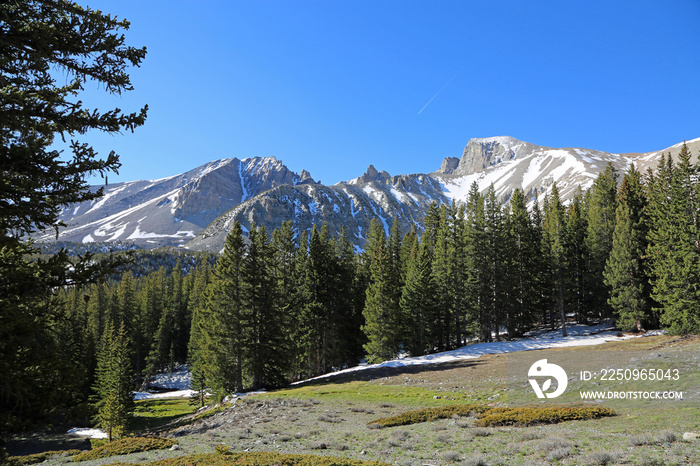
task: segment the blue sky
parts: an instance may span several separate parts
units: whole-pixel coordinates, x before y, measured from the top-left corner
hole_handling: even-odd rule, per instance
[[[141,67],[131,73],[136,90],[116,98],[90,88],[86,103],[134,111],[146,102],[150,108],[147,123],[132,134],[87,136],[99,151],[116,150],[123,164],[119,176],[110,175],[109,181],[155,179],[180,173],[212,160],[231,157],[276,156],[294,171],[309,170],[314,178],[328,184],[360,176],[370,163],[393,174],[436,171],[445,156],[459,157],[469,138],[507,135],[536,144],[553,147],[582,147],[612,152],[647,152],[700,136],[700,1],[590,0],[585,1],[413,0],[244,1],[78,0],[85,4],[130,20],[132,25],[126,33],[129,44],[148,47],[148,54]]]

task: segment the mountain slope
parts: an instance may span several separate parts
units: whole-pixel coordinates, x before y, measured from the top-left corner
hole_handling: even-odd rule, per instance
[[[214,161],[180,175],[159,180],[119,183],[105,187],[105,196],[97,200],[70,206],[63,211],[60,218],[68,226],[61,230],[58,241],[97,242],[127,241],[143,247],[178,246],[193,238],[217,217],[249,198],[277,186],[286,184],[313,183],[308,173],[303,173],[304,177],[292,172],[274,157],[266,158],[257,157],[241,160],[234,158]],[[51,231],[36,235],[38,241],[50,241],[56,238]]]
[[[259,195],[243,203],[220,217],[186,246],[198,250],[221,250],[226,236],[235,221],[239,221],[247,231],[253,222],[264,225],[271,231],[285,221],[292,220],[295,228],[299,231],[310,229],[314,224],[328,223],[331,232],[339,232],[344,225],[352,242],[358,246],[364,244],[371,220],[378,217],[388,233],[394,218],[398,218],[401,231],[408,231],[414,225],[420,225],[429,205],[434,201],[441,203],[448,202],[438,181],[428,175],[419,174],[390,177],[382,180],[362,181],[355,183],[340,183],[332,186],[314,185],[280,186]],[[367,180],[372,174],[366,174]]]
[[[419,229],[430,203],[464,202],[472,183],[477,183],[480,191],[485,192],[492,183],[501,202],[507,202],[515,188],[521,187],[533,203],[536,195],[542,198],[556,182],[564,201],[571,199],[578,188],[587,189],[609,162],[622,173],[633,162],[642,172],[657,165],[662,153],[678,154],[682,142],[664,150],[641,154],[615,154],[580,148],[548,148],[504,136],[470,139],[460,158],[447,157],[434,173],[393,176],[372,166],[360,177],[331,186],[318,185],[305,170],[299,175],[291,171],[275,158],[225,159],[212,162],[180,175],[160,180],[120,183],[107,187],[103,199],[66,208],[60,217],[68,226],[60,232],[59,240],[80,242],[127,241],[143,247],[182,246],[197,250],[219,251],[234,222],[238,219],[247,230],[254,223],[264,225],[271,231],[289,219],[298,231],[308,230],[315,224],[327,223],[332,231],[339,231],[344,225],[356,247],[362,247],[371,220],[378,217],[387,232],[396,217],[403,233],[417,224]],[[700,138],[687,143],[696,161],[700,149]],[[39,241],[54,241],[52,232],[35,235]]]
[[[499,137],[473,139],[469,141],[457,166],[451,170],[440,170],[431,174],[442,183],[445,194],[449,199],[464,201],[472,183],[476,182],[483,193],[492,183],[499,198],[505,202],[516,187],[521,187],[530,199],[537,193],[540,197],[551,190],[551,186],[556,182],[561,196],[566,200],[571,199],[579,187],[584,190],[589,188],[599,173],[610,163],[620,172],[624,172],[632,162],[641,172],[657,166],[662,153],[670,152],[674,156],[678,155],[682,142],[664,150],[641,154],[614,154],[595,150],[576,148],[564,148],[560,149],[538,146],[509,137]],[[695,157],[700,149],[700,138],[687,143]]]
[[[314,224],[328,223],[331,231],[338,231],[345,226],[354,245],[362,247],[370,221],[375,217],[381,221],[387,233],[394,219],[398,218],[400,230],[405,233],[414,225],[421,226],[430,203],[465,202],[472,183],[476,182],[483,193],[493,184],[499,199],[506,203],[516,186],[522,188],[533,203],[536,194],[543,199],[555,181],[564,200],[570,200],[578,188],[587,189],[609,162],[619,171],[624,172],[631,163],[635,163],[640,171],[657,165],[662,153],[669,152],[676,156],[682,143],[665,150],[642,154],[613,154],[593,150],[574,148],[558,149],[538,146],[509,137],[470,139],[461,158],[446,158],[438,171],[428,174],[390,176],[386,171],[377,171],[371,164],[365,174],[352,180],[331,186],[312,185],[304,186],[280,186],[250,199],[226,213],[211,224],[199,235],[187,244],[187,248],[219,251],[223,246],[225,237],[235,221],[240,221],[246,230],[254,223],[265,225],[270,231],[290,219],[297,231],[309,230]],[[696,155],[700,149],[700,138],[688,143],[692,153]]]

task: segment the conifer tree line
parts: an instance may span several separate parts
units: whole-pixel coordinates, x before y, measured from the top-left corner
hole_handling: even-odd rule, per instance
[[[402,233],[396,221],[390,228],[375,219],[370,226],[363,252],[356,252],[345,229],[332,234],[324,224],[298,234],[290,220],[270,234],[263,226],[253,226],[246,232],[236,223],[214,268],[205,260],[185,274],[179,265],[169,272],[164,268],[138,279],[128,272],[119,280],[65,291],[66,327],[62,329],[67,354],[83,374],[83,388],[93,387],[100,345],[106,330],[122,329],[128,341],[131,370],[145,378],[180,363],[189,363],[199,404],[204,402],[204,393],[214,393],[220,398],[231,392],[278,386],[358,363],[363,358],[372,363],[406,354],[415,356],[452,349],[474,341],[489,341],[520,336],[537,325],[566,328],[568,320],[589,323],[613,317],[621,330],[638,331],[661,326],[675,333],[699,333],[700,229],[697,216],[700,191],[696,169],[685,146],[676,163],[667,154],[657,170],[641,174],[633,165],[621,175],[609,164],[586,192],[579,190],[568,204],[562,201],[555,183],[544,198],[533,201],[517,188],[503,205],[492,186],[483,195],[474,184],[463,204],[430,205],[423,224]]]

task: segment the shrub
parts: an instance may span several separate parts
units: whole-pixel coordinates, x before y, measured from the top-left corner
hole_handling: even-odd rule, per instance
[[[440,419],[447,419],[452,417],[453,415],[466,416],[474,412],[482,412],[489,408],[482,405],[474,404],[463,404],[461,405],[451,405],[442,407],[430,408],[426,408],[407,412],[394,416],[378,419],[369,423],[370,426],[375,425],[382,427],[390,427],[413,424]]]
[[[370,428],[402,426],[441,419],[447,419],[455,415],[462,416],[467,416],[473,413],[477,413],[476,425],[483,427],[508,426],[528,426],[542,424],[549,424],[573,420],[587,420],[616,415],[612,409],[598,406],[566,405],[527,406],[496,408],[475,404],[464,404],[433,408],[427,408],[410,411],[394,416],[378,419],[367,424]]]
[[[475,428],[470,430],[471,433],[476,437],[486,437],[492,435],[492,434],[491,430],[483,428]]]
[[[543,433],[535,431],[531,431],[527,432],[524,432],[521,436],[521,441],[526,441],[530,440],[541,439],[544,435]]]
[[[460,459],[460,455],[458,452],[452,451],[448,451],[444,453],[443,453],[442,457],[447,461],[452,462],[456,462]]]
[[[651,435],[647,433],[640,434],[634,435],[629,438],[629,444],[635,446],[650,445],[654,443],[654,439]]]
[[[660,432],[658,436],[656,438],[656,443],[662,444],[665,443],[672,443],[676,441],[677,440],[677,436],[676,435],[673,431],[669,430],[665,430]]]
[[[547,452],[550,452],[555,450],[567,448],[571,446],[571,442],[562,438],[558,437],[552,437],[546,439],[539,443],[539,448]]]
[[[465,463],[464,461],[465,466],[488,466],[488,464],[486,460],[483,456],[479,455],[477,455],[466,459]]]
[[[83,452],[72,458],[72,461],[82,461],[91,460],[152,450],[161,449],[166,449],[176,444],[173,440],[165,438],[140,438],[126,438],[111,442],[92,450]]]
[[[49,451],[28,455],[22,456],[9,457],[7,464],[11,466],[20,466],[41,463],[50,459],[65,457],[76,455],[82,452],[82,450],[73,449],[75,450]]]
[[[571,406],[559,405],[550,405],[548,406],[529,406],[506,408],[493,408],[480,414],[476,424],[480,426],[529,426],[541,424],[550,424],[574,420],[586,420],[595,419],[607,416],[614,416],[615,412],[611,409],[607,407],[575,405]]]
[[[615,460],[614,459],[613,455],[607,452],[594,452],[589,456],[588,460],[588,464],[604,466]]]
[[[230,450],[229,447],[223,444],[219,444],[215,446],[215,449],[216,453],[223,455],[227,455],[230,454]]]
[[[573,451],[571,447],[565,447],[563,448],[557,448],[551,451],[547,456],[547,461],[553,461],[560,460],[566,457],[571,455]]]

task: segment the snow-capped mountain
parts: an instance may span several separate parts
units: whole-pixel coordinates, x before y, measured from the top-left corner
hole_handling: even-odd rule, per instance
[[[362,246],[372,218],[379,218],[387,233],[394,219],[398,218],[401,231],[405,232],[415,225],[420,228],[427,209],[432,202],[465,202],[471,185],[476,181],[482,194],[492,183],[501,202],[507,202],[516,186],[522,188],[532,203],[537,193],[541,200],[556,182],[561,196],[565,201],[571,199],[578,188],[587,189],[609,162],[621,173],[633,162],[641,172],[657,165],[662,153],[678,154],[682,142],[665,150],[641,154],[614,154],[593,150],[574,148],[557,149],[539,146],[508,137],[470,139],[460,159],[449,157],[443,160],[440,169],[433,173],[393,176],[370,165],[366,173],[357,178],[331,186],[314,185],[300,186],[280,186],[250,199],[221,216],[186,246],[195,249],[221,250],[226,235],[236,220],[240,221],[244,228],[249,228],[253,222],[265,225],[270,231],[290,219],[298,231],[309,229],[315,224],[327,223],[332,231],[339,231],[344,224],[355,245]],[[700,144],[700,138],[687,143],[696,160]]]
[[[180,246],[192,239],[217,217],[250,198],[279,185],[293,185],[303,183],[314,183],[307,171],[299,176],[273,157],[256,157],[242,160],[236,158],[213,161],[183,174],[159,180],[118,183],[105,186],[105,195],[99,199],[70,206],[63,211],[60,218],[67,226],[60,230],[58,241],[86,242],[132,242],[140,247]],[[40,241],[56,240],[54,232],[50,231],[35,236]]]
[[[314,183],[307,171],[298,176],[274,158],[230,159],[215,161],[181,175],[157,181],[139,181],[109,186],[103,199],[70,207],[63,212],[62,219],[69,226],[61,232],[59,239],[65,241],[132,241],[141,246],[178,245],[197,250],[221,251],[226,236],[237,219],[247,230],[253,223],[265,225],[270,232],[287,220],[291,220],[298,231],[309,229],[315,224],[327,223],[332,231],[338,231],[344,225],[356,247],[363,246],[371,219],[379,218],[387,232],[396,217],[403,233],[422,221],[430,203],[464,202],[472,183],[476,182],[483,193],[492,183],[500,200],[506,203],[516,186],[522,188],[532,200],[537,193],[542,198],[556,182],[563,200],[571,199],[578,188],[587,189],[609,162],[622,173],[633,162],[641,172],[657,165],[662,153],[679,154],[682,142],[662,151],[639,154],[615,154],[580,148],[547,148],[504,136],[469,140],[460,158],[447,157],[434,173],[393,176],[370,165],[366,173],[349,181],[327,186]],[[700,138],[687,142],[695,161],[700,150]],[[41,240],[52,240],[48,233]]]

